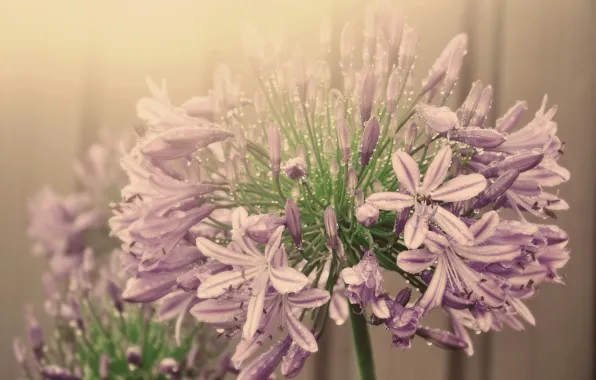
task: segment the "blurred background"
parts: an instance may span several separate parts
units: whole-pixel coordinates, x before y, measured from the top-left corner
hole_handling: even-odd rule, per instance
[[[169,91],[175,103],[205,92],[211,84],[211,71],[222,60],[234,67],[242,56],[239,34],[244,23],[253,23],[266,33],[284,33],[289,39],[302,38],[304,47],[317,44],[321,17],[329,13],[337,31],[346,20],[359,20],[365,2],[354,0],[255,0],[251,1],[229,0],[129,0],[100,2],[23,0],[0,2],[0,173],[2,180],[0,203],[0,311],[0,371],[2,379],[13,379],[18,374],[11,347],[12,337],[23,333],[22,311],[27,302],[41,308],[43,296],[39,276],[46,263],[32,257],[26,235],[26,200],[45,183],[63,192],[73,188],[72,162],[94,138],[98,129],[125,130],[135,122],[135,101],[147,93],[144,77],[167,78]],[[454,380],[593,379],[595,301],[594,256],[596,153],[596,61],[596,5],[590,0],[394,0],[408,14],[408,23],[421,33],[417,71],[420,78],[452,36],[461,31],[470,33],[470,45],[454,102],[459,103],[476,78],[492,84],[496,95],[492,110],[493,121],[519,99],[527,100],[532,114],[539,106],[543,94],[548,92],[550,101],[558,104],[559,137],[568,144],[562,162],[573,174],[572,181],[561,188],[562,195],[569,203],[572,211],[560,214],[559,225],[571,234],[572,259],[566,267],[567,287],[543,287],[541,296],[529,303],[539,323],[522,334],[511,331],[476,336],[476,355],[471,359],[418,342],[406,353],[391,348],[390,336],[380,327],[373,334],[378,379]],[[319,354],[313,356],[300,378],[322,380],[357,379],[349,326],[328,329]],[[432,323],[444,324],[439,315]]]

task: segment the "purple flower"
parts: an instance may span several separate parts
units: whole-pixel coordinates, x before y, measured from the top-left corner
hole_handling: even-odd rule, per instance
[[[224,264],[231,265],[242,269],[223,272],[210,277],[201,283],[196,294],[202,298],[211,298],[219,296],[230,289],[246,283],[251,290],[252,294],[248,304],[247,319],[243,332],[244,339],[249,339],[255,334],[262,316],[266,289],[270,284],[278,291],[283,294],[298,291],[304,287],[308,281],[306,277],[296,270],[288,266],[285,257],[285,251],[281,243],[281,236],[285,227],[278,227],[271,237],[265,248],[264,255],[259,251],[252,241],[241,235],[234,235],[233,240],[242,249],[242,253],[221,246],[207,239],[197,237],[197,245],[203,254]],[[239,218],[243,217],[239,212]]]
[[[311,353],[311,352],[305,350],[299,345],[294,342],[293,341],[287,353],[282,360],[281,371],[282,375],[288,378],[293,378],[297,376],[301,371],[303,367]]]
[[[419,273],[436,263],[433,275],[428,287],[418,303],[427,313],[433,308],[441,305],[448,283],[453,292],[457,295],[476,300],[490,307],[500,307],[505,301],[505,294],[500,283],[494,276],[479,272],[469,265],[469,261],[486,264],[514,262],[521,254],[520,246],[515,244],[491,244],[490,239],[500,222],[495,211],[485,214],[482,218],[471,225],[470,230],[475,236],[474,245],[462,245],[430,230],[424,243],[426,248],[401,252],[398,256],[397,263],[400,268],[410,273]]]
[[[369,203],[366,203],[361,206],[357,208],[355,213],[357,221],[366,227],[369,227],[377,223],[379,218],[379,210],[375,207]]]
[[[275,370],[289,349],[292,342],[292,339],[288,336],[273,346],[266,352],[262,354],[254,360],[239,373],[238,380],[266,380]]]
[[[303,178],[307,176],[307,167],[306,162],[304,158],[300,156],[293,158],[289,160],[284,164],[282,168],[285,172],[287,176],[291,179],[295,180]]]
[[[464,222],[456,216],[437,203],[442,202],[454,202],[468,200],[479,194],[486,186],[486,179],[480,174],[460,175],[443,184],[451,161],[452,152],[450,146],[445,146],[437,154],[425,173],[424,180],[420,184],[420,172],[417,163],[407,154],[403,152],[396,152],[393,156],[393,168],[401,186],[405,188],[407,194],[396,192],[383,192],[373,194],[367,198],[366,202],[381,210],[399,211],[414,205],[414,212],[404,227],[404,239],[407,247],[411,249],[418,248],[423,242],[428,232],[429,221],[433,220],[440,228],[459,242],[464,244],[474,239]]]
[[[141,349],[138,345],[134,345],[127,348],[125,354],[127,362],[131,365],[138,367],[142,366],[143,361]]]
[[[370,306],[373,313],[379,318],[388,318],[390,314],[384,298],[383,283],[383,278],[375,255],[372,251],[368,251],[357,265],[353,267],[343,269],[341,273],[342,278],[347,286],[346,293],[351,303],[360,305],[363,308]]]

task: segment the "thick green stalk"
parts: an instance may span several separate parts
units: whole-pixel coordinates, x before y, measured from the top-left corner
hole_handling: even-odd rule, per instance
[[[360,380],[376,380],[372,352],[372,347],[368,330],[367,322],[364,316],[361,314],[359,306],[355,305],[352,305],[350,314],[352,327],[354,347],[360,376]]]

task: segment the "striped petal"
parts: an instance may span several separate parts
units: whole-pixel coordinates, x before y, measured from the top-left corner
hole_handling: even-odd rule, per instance
[[[472,233],[464,222],[452,213],[439,206],[433,216],[433,219],[442,230],[450,236],[453,237],[456,242],[463,244],[469,243],[475,239]]]
[[[286,304],[284,307],[286,325],[288,329],[289,333],[292,338],[294,342],[306,351],[311,352],[318,352],[318,347],[317,342],[312,332],[299,321],[293,313],[289,304]]]
[[[467,259],[484,263],[492,263],[512,261],[519,257],[521,253],[520,247],[516,245],[489,245],[469,246],[455,245],[454,243],[454,249],[457,254]]]
[[[247,312],[246,321],[243,327],[243,333],[242,335],[243,339],[251,339],[255,334],[261,322],[261,319],[263,315],[263,310],[265,295],[265,290],[264,288],[254,295],[250,297],[248,304]]]
[[[223,294],[227,291],[255,278],[255,277],[261,268],[256,267],[245,270],[235,270],[222,272],[211,276],[201,283],[197,290],[197,296],[200,298],[212,298]]]
[[[494,211],[490,211],[485,214],[476,222],[470,226],[470,230],[474,236],[476,244],[482,243],[483,242],[493,235],[499,223],[499,219],[498,214]]]
[[[196,244],[203,255],[210,257],[224,264],[231,265],[235,265],[247,267],[253,267],[260,264],[258,260],[254,257],[240,253],[222,246],[208,239],[199,236],[196,240]]]
[[[411,206],[414,204],[414,198],[410,195],[405,194],[397,192],[381,192],[370,195],[365,202],[381,210],[394,211],[398,211]]]
[[[308,282],[308,278],[296,269],[289,267],[284,267],[276,268],[272,267],[270,270],[270,279],[273,286],[278,292],[285,294],[299,291],[305,287]]]
[[[536,321],[532,313],[526,305],[520,300],[516,298],[512,298],[508,300],[510,304],[520,316],[533,326],[537,325],[536,324]]]
[[[418,302],[418,306],[422,307],[425,310],[424,315],[428,314],[433,309],[441,305],[444,292],[445,292],[447,277],[447,273],[445,269],[444,258],[440,255],[431,280],[426,290]]]
[[[266,260],[271,264],[279,252],[281,247],[281,242],[282,234],[285,228],[284,226],[278,226],[272,234],[265,248],[265,254]]]
[[[221,324],[221,323],[238,321],[245,312],[241,307],[242,302],[238,301],[208,299],[200,302],[192,307],[189,313],[199,321],[207,323],[212,323]]]
[[[411,194],[416,194],[420,183],[420,172],[417,164],[408,153],[398,151],[393,154],[392,161],[392,165],[395,173],[399,181],[400,185],[404,186],[407,191]]]
[[[290,294],[286,297],[289,303],[292,307],[297,307],[305,309],[308,308],[314,308],[319,307],[327,303],[330,299],[330,295],[328,291],[320,289],[313,288],[311,289],[307,289],[295,294]]]
[[[447,174],[449,167],[451,163],[452,152],[451,148],[447,145],[437,152],[432,162],[429,166],[424,176],[422,187],[424,190],[431,191],[435,190],[444,180]]]
[[[428,219],[419,212],[415,211],[413,215],[408,219],[404,228],[404,239],[406,246],[410,249],[415,249],[419,247],[424,241],[428,232]]]
[[[437,254],[432,253],[427,249],[417,249],[413,250],[402,251],[398,256],[397,259],[397,265],[403,270],[409,273],[415,274],[423,271],[431,266],[435,262],[437,258]]]
[[[433,200],[448,202],[464,201],[472,198],[477,195],[486,188],[487,182],[483,175],[477,174],[471,174],[467,175],[461,175],[452,179],[444,184],[439,188],[431,192],[430,195]]]
[[[371,309],[374,315],[378,317],[378,318],[385,319],[390,317],[390,313],[386,302],[384,298],[380,297],[377,297],[377,298],[373,300],[374,301],[370,303]]]

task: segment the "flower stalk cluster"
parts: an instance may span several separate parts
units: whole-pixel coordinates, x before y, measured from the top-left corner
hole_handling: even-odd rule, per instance
[[[534,216],[548,221],[569,205],[555,193],[545,190],[568,181],[570,173],[558,164],[564,146],[556,135],[555,107],[547,109],[546,100],[528,123],[519,123],[527,104],[519,102],[494,124],[487,122],[492,100],[492,87],[476,81],[462,105],[453,111],[445,105],[455,86],[466,52],[467,38],[463,33],[452,38],[420,83],[415,77],[418,35],[392,7],[381,1],[366,8],[362,49],[357,49],[356,29],[348,23],[340,33],[339,71],[329,61],[329,24],[321,30],[321,51],[308,58],[299,52],[289,52],[251,30],[246,33],[245,48],[257,88],[254,95],[224,65],[214,73],[213,90],[204,98],[192,98],[178,107],[171,102],[165,89],[149,81],[151,96],[140,100],[136,112],[145,125],[137,130],[138,142],[121,162],[130,180],[122,192],[123,200],[110,222],[113,233],[121,239],[134,275],[125,288],[125,299],[137,303],[178,299],[177,319],[188,313],[238,342],[232,360],[242,379],[267,379],[281,362],[282,375],[294,377],[317,347],[328,318],[341,325],[351,313],[362,378],[374,378],[366,325],[384,326],[391,334],[393,346],[406,349],[417,336],[441,347],[474,353],[466,327],[478,331],[499,330],[505,325],[522,331],[520,319],[534,325],[534,319],[523,301],[534,296],[539,284],[563,282],[558,270],[569,260],[568,235],[555,225],[533,223]],[[422,326],[425,315],[440,307],[451,317],[452,332]],[[384,286],[389,276],[403,277],[405,288],[391,291]],[[516,218],[504,218],[503,209],[511,209]]]

